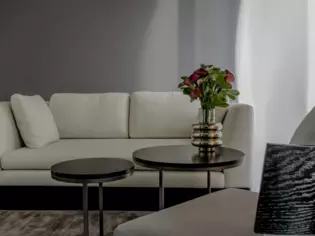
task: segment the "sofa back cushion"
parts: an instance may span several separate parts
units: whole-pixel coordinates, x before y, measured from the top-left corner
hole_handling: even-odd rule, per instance
[[[0,157],[2,157],[4,153],[10,152],[22,146],[22,142],[16,125],[15,122],[11,107],[10,102],[0,102]]]
[[[11,96],[11,104],[15,119],[22,138],[26,146],[30,148],[38,148],[59,140],[59,135],[57,127],[52,114],[46,102],[41,96],[37,95],[29,96],[19,94],[15,94]]]
[[[128,138],[128,126],[129,104],[129,94],[123,93],[106,93],[102,94],[53,94],[50,100],[50,108],[55,119],[59,132],[61,138]]]
[[[130,109],[129,132],[131,138],[189,138],[191,134],[192,126],[197,120],[198,109],[200,108],[200,104],[198,101],[191,103],[189,97],[179,92],[136,92],[131,95]],[[222,121],[227,110],[218,108],[216,112],[216,118],[218,122]]]

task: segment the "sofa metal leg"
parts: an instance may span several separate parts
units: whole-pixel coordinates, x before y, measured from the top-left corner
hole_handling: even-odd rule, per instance
[[[207,172],[207,186],[208,192],[210,195],[211,191],[211,174],[209,169]]]
[[[164,187],[163,174],[163,170],[159,170],[159,208],[160,210],[164,209]]]

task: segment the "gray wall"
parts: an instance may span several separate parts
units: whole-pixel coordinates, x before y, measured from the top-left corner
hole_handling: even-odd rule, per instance
[[[39,94],[48,99],[53,92],[131,92],[139,90],[164,91],[176,90],[179,76],[189,73],[200,63],[216,63],[229,68],[234,67],[234,39],[238,7],[238,0],[58,0],[0,0],[0,100],[8,100],[12,93]],[[208,18],[200,18],[200,14],[204,7],[210,8]]]
[[[195,67],[201,61],[216,65],[220,67],[227,68],[234,71],[235,65],[235,53],[236,33],[240,0],[195,0],[195,25],[194,23],[195,36],[194,45],[195,43]]]

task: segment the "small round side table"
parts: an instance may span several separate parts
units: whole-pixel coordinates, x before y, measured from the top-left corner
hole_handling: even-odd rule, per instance
[[[220,147],[218,150],[219,155],[215,157],[204,158],[198,156],[198,148],[191,145],[172,145],[168,146],[161,146],[139,149],[133,153],[133,158],[134,162],[142,166],[159,170],[159,208],[164,209],[164,190],[163,171],[207,171],[207,186],[209,193],[211,192],[210,171],[222,171],[222,170],[239,166],[242,162],[245,155],[244,153],[238,150],[230,148]]]
[[[52,178],[58,181],[70,183],[81,183],[83,186],[83,201],[84,223],[84,236],[89,236],[88,204],[88,183],[99,183],[99,219],[100,235],[103,236],[104,232],[103,221],[103,182],[109,182],[122,179],[127,177],[133,174],[134,168],[134,164],[130,161],[124,159],[114,158],[87,158],[85,159],[79,159],[67,161],[56,164],[51,167],[51,174]]]

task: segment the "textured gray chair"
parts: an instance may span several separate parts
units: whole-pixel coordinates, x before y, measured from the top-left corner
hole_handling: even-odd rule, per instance
[[[285,145],[272,144],[268,144],[266,150],[261,186],[256,214],[255,231],[257,233],[283,235],[310,235],[315,233],[315,211],[314,207],[315,199],[315,146],[309,146]]]
[[[315,145],[315,106],[306,116],[302,121],[296,130],[290,142],[290,144],[304,145]]]

